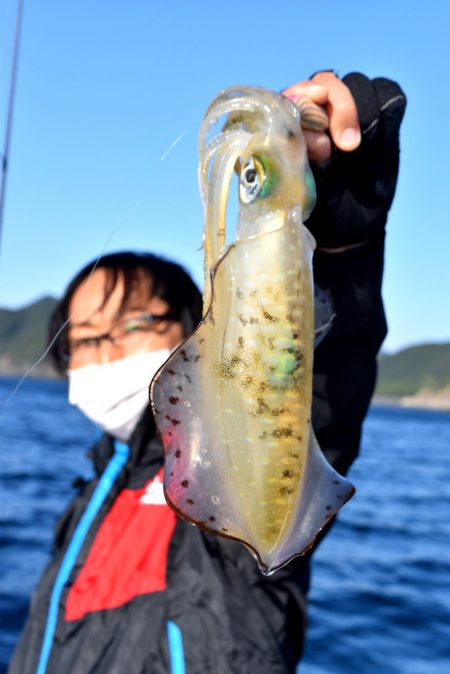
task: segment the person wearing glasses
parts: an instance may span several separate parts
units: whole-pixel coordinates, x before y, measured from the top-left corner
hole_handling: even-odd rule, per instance
[[[54,362],[61,373],[66,373],[69,381],[69,401],[77,406],[103,429],[121,441],[127,441],[148,404],[148,389],[152,377],[177,345],[194,330],[201,319],[202,301],[199,290],[186,272],[178,265],[149,254],[125,252],[106,256],[86,266],[72,281],[52,317],[50,335],[56,335],[68,320],[67,328],[63,329],[52,350]],[[144,421],[149,421],[146,413]]]
[[[69,285],[52,318],[50,328],[53,360],[69,380],[69,399],[105,432],[91,452],[96,476],[82,487],[57,524],[53,556],[33,596],[29,617],[9,670],[10,674],[231,674],[294,674],[303,648],[310,555],[300,556],[268,578],[260,574],[255,560],[240,543],[212,536],[177,518],[165,503],[162,485],[163,453],[148,402],[149,380],[180,342],[193,331],[201,318],[201,294],[189,276],[179,265],[150,254],[125,252],[108,255],[86,266]],[[328,114],[329,130],[305,133],[318,193],[317,205],[307,223],[317,242],[314,264],[316,281],[331,294],[336,310],[335,324],[315,353],[313,423],[318,441],[329,461],[344,474],[358,453],[362,423],[375,385],[376,355],[387,331],[381,296],[385,224],[395,191],[399,157],[399,130],[406,102],[399,85],[382,77],[372,80],[356,72],[340,80],[331,72],[319,72],[310,80],[289,87],[284,93],[295,101],[303,94]]]

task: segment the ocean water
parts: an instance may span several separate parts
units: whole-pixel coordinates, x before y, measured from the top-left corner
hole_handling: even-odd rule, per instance
[[[361,453],[350,475],[358,490],[356,496],[343,509],[334,528],[315,554],[309,616],[310,622],[305,656],[298,670],[300,674],[450,674],[450,414],[388,407],[373,407],[366,420]],[[66,385],[56,381],[27,381],[5,406],[5,402],[18,380],[0,377],[0,674],[4,672],[25,619],[30,594],[50,555],[53,523],[73,494],[71,483],[78,475],[89,476],[92,471],[83,451],[94,441],[96,432],[93,426],[66,403]]]

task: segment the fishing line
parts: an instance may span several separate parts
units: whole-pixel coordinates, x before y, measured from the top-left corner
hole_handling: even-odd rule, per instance
[[[6,188],[9,156],[9,149],[11,138],[16,86],[21,31],[23,11],[23,0],[18,0],[17,7],[15,33],[12,63],[6,124],[3,152],[1,156],[0,198],[0,247],[1,245],[3,216],[6,192]]]
[[[35,362],[22,376],[14,388],[5,401],[0,404],[0,417],[8,405],[21,387],[23,383],[46,357],[54,344],[76,313],[76,311],[70,315],[57,332],[40,357]],[[128,224],[142,203],[145,193],[145,188],[127,215],[124,219],[110,234],[104,244],[102,249],[97,258],[91,271],[86,280],[90,280],[97,268],[109,244],[118,231]],[[184,137],[189,129],[185,129],[169,146],[163,153],[148,176],[146,182],[153,177],[161,165]]]

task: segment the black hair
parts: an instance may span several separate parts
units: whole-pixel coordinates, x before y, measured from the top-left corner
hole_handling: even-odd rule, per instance
[[[69,306],[75,292],[83,281],[96,269],[103,269],[107,271],[103,308],[120,278],[124,280],[124,292],[118,314],[125,308],[134,290],[142,286],[143,280],[148,279],[148,299],[156,297],[167,302],[174,319],[181,322],[184,336],[189,336],[201,320],[202,312],[202,299],[200,291],[188,273],[178,264],[153,254],[133,252],[119,252],[104,256],[91,262],[78,272],[68,285],[63,296],[52,313],[49,324],[48,340],[50,356],[58,372],[64,373],[67,368],[66,354],[68,350],[68,332]]]

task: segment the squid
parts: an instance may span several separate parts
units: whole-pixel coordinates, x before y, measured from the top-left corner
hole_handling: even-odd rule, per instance
[[[179,346],[154,377],[150,393],[155,418],[162,440],[165,458],[164,491],[167,502],[179,516],[209,532],[242,542],[256,559],[263,574],[269,575],[312,547],[319,532],[354,493],[354,486],[331,467],[318,446],[311,423],[312,381],[315,334],[323,330],[315,324],[312,262],[315,240],[303,223],[315,204],[315,188],[303,140],[298,106],[279,94],[258,87],[232,87],[219,93],[207,110],[199,134],[199,180],[205,215],[204,246],[205,262],[204,309],[202,321],[193,334]],[[237,177],[238,214],[234,242],[227,244],[227,207],[235,173]]]

